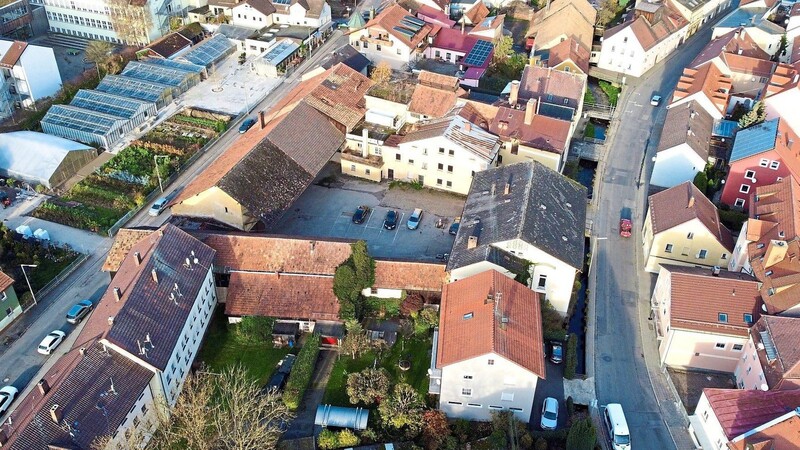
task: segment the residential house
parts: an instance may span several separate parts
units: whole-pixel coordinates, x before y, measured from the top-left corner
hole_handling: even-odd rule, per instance
[[[718,210],[710,200],[690,182],[686,182],[650,196],[648,201],[649,205],[643,228],[643,250],[646,261],[645,270],[652,273],[659,273],[661,264],[709,267],[717,266],[725,267],[733,249],[734,242],[730,232],[720,221]]]
[[[546,376],[543,346],[539,294],[496,270],[488,270],[445,285],[442,296],[440,322],[432,357],[436,367],[431,370],[431,392],[439,394],[439,408],[451,418],[490,421],[494,411],[511,411],[516,419],[526,423],[536,417],[532,410],[537,381]]]
[[[310,78],[341,63],[366,76],[370,61],[351,45],[346,44],[329,54],[324,56],[320,61],[317,69],[311,70],[303,74],[303,80]]]
[[[697,173],[704,171],[707,164],[716,162],[710,153],[710,146],[714,124],[713,118],[695,100],[681,104],[672,106],[667,112],[658,146],[650,181],[650,185],[667,188],[673,187],[686,182],[692,182]]]
[[[778,66],[769,81],[765,89],[766,92],[764,102],[768,119],[773,119],[780,118],[793,130],[800,130],[800,117],[796,114],[791,114],[800,100],[800,68],[798,65],[792,66],[782,64]]]
[[[21,315],[23,311],[13,286],[14,281],[11,277],[0,271],[0,318],[0,331],[12,323],[15,319]]]
[[[729,450],[744,450],[761,448],[764,449],[785,449],[800,448],[800,435],[796,432],[800,427],[800,412],[796,409],[783,415],[732,439],[728,444]]]
[[[475,36],[465,33],[462,25],[462,29],[455,29],[438,27],[429,34],[432,40],[426,47],[423,53],[426,58],[439,60],[460,65],[464,67],[480,66],[489,61],[493,52],[492,43],[487,39],[481,39]],[[483,54],[483,60],[476,64],[476,61],[468,61],[472,64],[467,64],[466,58],[476,45],[487,46],[490,48]],[[482,41],[482,45],[477,43]]]
[[[438,8],[438,4],[436,7],[422,3],[416,11],[416,17],[434,26],[439,26],[445,28],[452,28],[456,23],[456,21],[451,19],[449,14]]]
[[[674,51],[686,38],[688,31],[688,23],[675,11],[670,7],[664,4],[653,4],[645,1],[637,4],[633,18],[606,30],[603,35],[597,63],[598,68],[623,74],[623,81],[625,76],[640,77]],[[651,9],[640,9],[646,6]]]
[[[669,0],[670,6],[676,10],[688,23],[688,36],[692,35],[702,26],[729,8],[732,2],[731,0],[705,0],[701,1],[691,0]]]
[[[508,101],[512,105],[522,104],[530,99],[535,99],[537,103],[537,114],[572,122],[570,136],[572,136],[583,111],[583,101],[588,78],[585,74],[570,72],[549,68],[527,65],[523,72],[518,88],[512,83]]]
[[[212,273],[214,250],[172,225],[167,224],[136,243],[121,264],[119,272],[86,321],[72,349],[49,369],[36,388],[20,402],[2,430],[5,438],[3,449],[62,448],[89,448],[95,439],[107,437],[111,439],[111,447],[121,446],[134,430],[146,438],[158,423],[154,415],[174,406],[201,344],[217,300]]]
[[[577,273],[583,269],[585,240],[586,203],[587,189],[537,162],[524,162],[496,168],[476,173],[466,201],[460,225],[447,265],[452,282],[489,270],[496,270],[511,278],[526,272],[530,275],[530,288],[543,295],[542,300],[549,302],[562,316],[566,314]]]
[[[752,5],[745,5],[735,10],[715,25],[712,35],[712,40],[733,30],[741,28],[762,50],[772,56],[776,53],[779,48],[781,39],[787,31],[784,27],[769,20],[781,2],[770,2],[773,6],[752,7]]]
[[[434,293],[440,293],[446,280],[445,264],[381,259],[377,259],[375,269],[375,281],[372,287],[363,289],[362,295],[370,297],[394,299],[402,299],[405,293],[418,292],[425,294]]]
[[[490,12],[486,4],[482,1],[475,1],[470,4],[465,2],[455,2],[451,3],[451,15],[456,19],[458,24],[469,26],[475,26],[479,24],[488,17]]]
[[[503,26],[505,18],[505,14],[487,17],[481,21],[475,24],[469,32],[470,35],[481,38],[485,38],[493,42],[498,39],[503,35]]]
[[[531,50],[532,55],[537,51],[550,49],[567,40],[573,39],[585,48],[591,48],[594,34],[594,28],[597,18],[597,12],[590,2],[586,0],[555,0],[547,3],[545,7],[535,12],[529,26],[527,37],[528,41],[527,45]]]
[[[147,56],[151,57],[169,59],[174,57],[178,57],[189,50],[193,44],[192,40],[191,40],[179,32],[174,32],[160,38],[145,47]]]
[[[740,272],[731,272],[717,268],[712,269],[662,264],[651,300],[651,306],[655,317],[661,365],[686,369],[695,369],[728,373],[733,373],[741,357],[748,338],[748,329],[758,320],[761,301],[758,281],[751,276]]]
[[[771,185],[757,187],[750,195],[749,219],[745,222],[739,235],[729,267],[733,270],[752,274],[762,283],[761,289],[765,304],[765,311],[771,314],[798,314],[800,302],[800,284],[797,280],[800,268],[797,256],[800,252],[800,220],[797,216],[797,203],[800,198],[800,184],[792,177],[788,177]]]
[[[272,19],[275,24],[302,26],[317,29],[325,29],[332,24],[331,6],[324,0],[276,0],[272,3],[276,11],[272,14]]]
[[[22,108],[32,108],[37,101],[54,95],[62,88],[62,81],[52,48],[15,41],[0,40],[0,120],[9,117],[16,110]]]
[[[440,118],[446,115],[459,103],[459,99],[465,97],[467,93],[462,89],[458,78],[425,71],[421,71],[407,107],[407,113],[406,122],[413,123],[423,120]]]
[[[708,113],[715,120],[721,120],[727,111],[732,85],[732,81],[730,77],[723,74],[716,64],[705,64],[696,69],[692,68],[685,68],[674,91],[670,107],[694,101]]]
[[[186,187],[170,204],[173,215],[215,222],[234,229],[245,230],[268,226],[280,217],[289,206],[306,188],[330,159],[344,144],[346,134],[362,121],[365,113],[364,94],[372,84],[368,78],[340,63],[318,76],[302,82],[266,114],[260,113],[260,124],[248,131]],[[312,129],[314,133],[297,133],[304,129]]]
[[[750,330],[747,344],[734,372],[739,389],[756,390],[793,390],[800,389],[800,351],[797,343],[800,338],[800,318],[768,315],[764,315]]]
[[[277,11],[275,6],[270,0],[242,0],[236,2],[230,10],[231,22],[234,26],[244,27],[254,29],[260,29],[269,26],[274,22],[273,15]]]
[[[800,402],[800,391],[791,391],[785,392],[771,391],[767,392],[750,390],[704,388],[694,414],[690,418],[689,429],[696,441],[703,449],[718,450],[728,450],[728,443],[737,438],[750,435],[767,423],[793,412]],[[793,447],[767,447],[754,447],[755,448],[774,448],[775,450]]]
[[[719,59],[723,54],[734,54],[742,56],[764,60],[769,60],[771,55],[760,48],[750,35],[746,31],[744,27],[737,27],[712,39],[700,52],[688,66],[692,68],[697,68],[710,61]]]
[[[722,193],[721,203],[746,210],[751,206],[748,202],[749,194],[754,188],[775,183],[789,176],[800,177],[800,161],[796,155],[800,148],[800,140],[784,119],[772,119],[737,132],[730,158],[729,170]]]
[[[569,38],[556,45],[549,49],[547,53],[546,66],[560,71],[588,74],[589,70],[590,50],[574,38]]]
[[[357,49],[376,65],[380,62],[386,62],[393,68],[398,69],[407,64],[420,58],[428,42],[427,37],[435,27],[415,17],[401,6],[395,3],[387,7],[361,29],[353,31],[349,34],[350,44]]]

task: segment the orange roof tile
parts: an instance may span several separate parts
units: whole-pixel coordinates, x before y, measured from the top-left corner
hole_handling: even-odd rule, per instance
[[[397,3],[393,3],[365,25],[367,29],[378,27],[390,34],[396,39],[413,50],[418,46],[433,29],[431,25],[426,23],[410,40],[405,34],[397,32],[393,27],[403,27],[401,20],[406,16],[414,16]]]
[[[237,272],[231,272],[225,309],[225,315],[240,316],[250,315],[282,318],[320,320],[338,320],[339,302],[333,292],[333,276],[322,276]]]
[[[730,232],[720,221],[718,210],[714,204],[690,182],[686,182],[663,191],[649,196],[649,211],[654,235],[670,229],[694,219],[698,219],[717,240],[723,246],[730,251],[734,250],[734,242]]]
[[[0,67],[8,69],[12,69],[16,64],[21,56],[24,52],[28,44],[24,42],[18,41],[14,41],[5,54],[0,57]]]
[[[736,439],[728,444],[729,450],[771,450],[796,449],[800,448],[800,417],[795,413],[784,420],[760,429],[756,432]]]
[[[13,285],[14,281],[15,280],[5,273],[1,271],[0,272],[0,292],[4,291]]]
[[[397,289],[441,292],[443,284],[446,280],[445,264],[427,263],[384,260],[376,260],[374,288]]]
[[[729,93],[732,87],[732,79],[722,73],[716,65],[712,64],[707,64],[697,69],[685,68],[680,78],[673,94],[673,103],[696,94],[705,95],[712,103],[721,114],[726,110],[729,97]]]
[[[589,49],[573,38],[569,38],[553,47],[550,50],[548,58],[548,67],[555,67],[566,61],[571,61],[586,74],[589,70],[589,62],[590,54]]]

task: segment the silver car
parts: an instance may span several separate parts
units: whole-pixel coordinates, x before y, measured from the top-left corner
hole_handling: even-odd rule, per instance
[[[553,430],[557,428],[558,422],[558,415],[559,405],[557,399],[548,396],[544,401],[543,404],[540,423],[540,427],[544,430]]]
[[[64,339],[66,334],[62,331],[56,330],[50,333],[42,340],[37,349],[38,353],[45,355],[50,355],[55,348],[57,348]]]
[[[147,213],[151,216],[156,217],[166,208],[168,201],[167,197],[162,197],[155,201]]]
[[[18,389],[12,386],[6,386],[0,389],[0,417],[8,410],[10,406],[18,395]]]

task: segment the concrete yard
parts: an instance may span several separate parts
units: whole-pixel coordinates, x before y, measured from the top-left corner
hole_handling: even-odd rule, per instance
[[[448,234],[448,228],[454,217],[460,215],[464,204],[463,198],[446,193],[397,187],[390,189],[387,183],[380,184],[335,174],[336,180],[330,187],[318,184],[310,186],[281,220],[269,231],[273,233],[310,236],[324,238],[365,239],[372,255],[378,257],[434,261],[437,254],[450,253],[454,237]],[[407,229],[407,220],[415,207],[424,207],[423,217],[418,230]],[[395,230],[386,230],[383,226],[384,217],[390,209],[397,210],[400,219]],[[359,205],[369,206],[372,210],[364,222],[360,224],[352,223],[352,216]],[[436,228],[435,223],[440,217],[446,222],[444,228]],[[325,173],[331,174],[338,165],[330,164]]]

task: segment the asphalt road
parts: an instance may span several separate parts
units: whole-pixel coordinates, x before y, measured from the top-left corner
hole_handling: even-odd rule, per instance
[[[650,379],[659,375],[658,371],[648,373],[645,357],[653,358],[657,351],[655,335],[648,327],[649,304],[652,276],[643,271],[641,227],[645,213],[649,174],[666,111],[665,106],[683,70],[709,41],[712,29],[707,25],[667,59],[638,80],[629,80],[617,114],[617,128],[610,143],[604,169],[601,164],[599,192],[593,197],[600,201],[594,221],[593,239],[593,264],[590,277],[596,276],[594,354],[596,393],[600,404],[621,403],[631,430],[633,447],[667,449],[684,447],[689,434],[673,403],[668,400],[662,384]],[[626,240],[618,235],[618,224],[621,211],[626,206],[634,211],[634,235]],[[660,107],[650,106],[649,100],[654,93],[660,93],[665,99]]]

